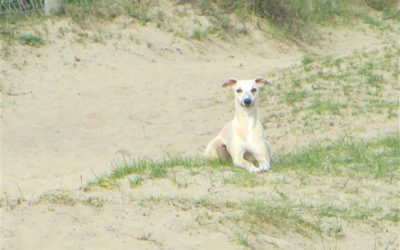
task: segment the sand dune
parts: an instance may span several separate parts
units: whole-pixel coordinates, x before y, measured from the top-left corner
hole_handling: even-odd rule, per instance
[[[81,40],[73,23],[65,20],[54,20],[31,28],[45,34],[46,46],[35,48],[13,44],[11,55],[0,60],[3,86],[1,107],[2,131],[2,194],[6,194],[2,204],[2,249],[72,249],[126,249],[232,249],[231,237],[215,224],[199,227],[194,225],[192,214],[206,212],[199,208],[185,209],[185,204],[174,204],[141,206],[137,197],[113,192],[106,194],[107,206],[100,209],[79,203],[73,206],[50,205],[45,202],[31,206],[39,195],[53,189],[75,190],[97,176],[109,171],[121,160],[122,153],[135,157],[158,159],[171,154],[199,156],[210,139],[232,115],[233,106],[229,95],[219,86],[229,77],[250,78],[300,63],[305,53],[345,55],[360,49],[370,50],[383,47],[386,38],[377,33],[342,28],[325,31],[324,40],[302,49],[290,41],[279,41],[269,38],[254,30],[247,36],[238,37],[234,43],[217,40],[198,42],[181,38],[153,27],[136,25],[124,27],[117,21],[104,29],[108,33],[102,41]],[[283,133],[291,127],[278,119],[271,122],[267,132],[274,149],[291,150],[298,141],[302,147],[318,139],[339,138],[344,134],[333,132],[305,140],[297,134]],[[264,241],[271,243],[267,248],[285,248],[313,246],[315,242],[291,242],[265,235]],[[180,194],[159,181],[148,186],[146,194],[157,193],[157,187],[163,187],[166,193]],[[7,210],[6,199],[14,200],[22,196],[29,201],[13,210]],[[202,187],[210,187],[202,179],[195,188],[200,194]],[[263,117],[274,109],[266,107],[260,111]],[[395,131],[395,122],[390,122],[387,127]],[[86,31],[90,37],[96,35],[96,31]],[[379,127],[380,121],[374,121],[371,126]],[[60,27],[68,31],[60,35]],[[353,249],[353,244],[344,247]],[[378,130],[373,136],[380,135]]]

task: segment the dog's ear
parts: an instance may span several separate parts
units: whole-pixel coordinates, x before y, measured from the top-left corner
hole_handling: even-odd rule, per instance
[[[262,77],[258,77],[253,80],[257,83],[255,84],[262,85],[271,85],[271,83],[264,78]]]
[[[237,79],[231,78],[232,79],[228,79],[226,82],[225,80],[225,83],[221,86],[225,88],[226,87],[230,87],[234,86],[237,82]]]

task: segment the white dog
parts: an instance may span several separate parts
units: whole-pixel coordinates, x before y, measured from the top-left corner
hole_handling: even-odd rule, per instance
[[[221,131],[208,145],[205,151],[206,158],[220,158],[228,160],[232,159],[235,166],[245,169],[252,173],[270,170],[270,151],[268,143],[265,139],[262,125],[258,117],[258,113],[257,109],[259,88],[270,83],[261,77],[251,80],[243,80],[239,81],[235,79],[230,79],[223,84],[223,87],[234,89],[235,101],[235,115],[233,119],[225,125]],[[258,168],[252,163],[258,161]]]

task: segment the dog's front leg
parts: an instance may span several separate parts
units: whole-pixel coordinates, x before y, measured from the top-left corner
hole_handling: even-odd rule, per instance
[[[245,160],[244,157],[245,150],[241,148],[234,148],[232,149],[231,150],[231,154],[234,165],[238,167],[243,168],[252,173],[257,173],[261,171],[261,169],[254,166],[254,164],[249,161]]]
[[[259,161],[259,167],[261,171],[268,171],[271,167],[270,161],[269,160],[265,160],[263,161]]]
[[[263,146],[264,146],[262,151],[260,154],[256,154],[255,157],[258,163],[259,163],[259,167],[261,171],[268,171],[271,167],[271,161],[270,148],[268,142],[265,141]]]

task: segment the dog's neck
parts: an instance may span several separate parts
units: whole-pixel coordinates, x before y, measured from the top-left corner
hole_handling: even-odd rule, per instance
[[[239,104],[241,103],[235,102],[235,119],[241,124],[246,124],[251,127],[253,127],[257,124],[258,120],[258,116],[257,103],[249,107],[244,107]]]

